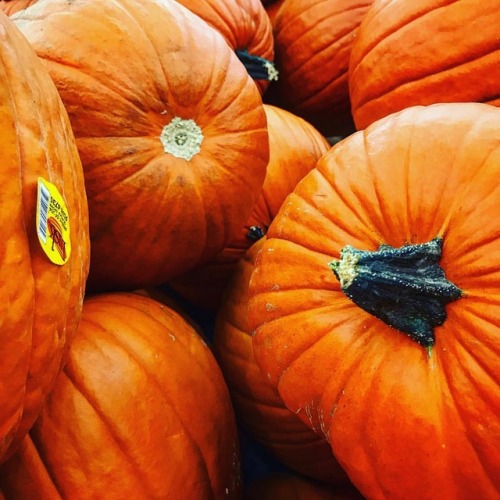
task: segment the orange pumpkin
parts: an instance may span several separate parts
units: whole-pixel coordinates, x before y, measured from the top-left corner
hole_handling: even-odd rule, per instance
[[[289,196],[270,227],[250,281],[248,319],[252,332],[255,359],[289,408],[330,442],[333,452],[356,487],[368,498],[496,499],[500,490],[500,411],[498,395],[500,391],[500,307],[499,284],[500,226],[498,216],[500,205],[500,108],[478,103],[453,103],[409,108],[379,121],[334,146]]]
[[[393,2],[389,0],[375,0],[362,23],[353,46],[349,69],[349,82],[352,113],[358,130],[389,114],[414,105],[427,105],[440,102],[484,102],[499,106],[500,102],[500,44],[498,34],[500,22],[500,5],[496,0],[447,2],[442,0],[420,0],[416,2]]]
[[[239,421],[259,443],[269,450],[283,463],[292,469],[310,477],[334,483],[348,483],[347,477],[332,454],[330,446],[323,436],[319,436],[308,427],[293,413],[286,408],[275,389],[261,372],[254,359],[252,343],[247,317],[248,286],[256,257],[264,242],[264,237],[252,246],[238,264],[217,315],[214,338],[214,352],[223,372],[228,385]]]
[[[260,95],[254,83],[220,34],[183,6],[172,0],[104,0],[99,2],[55,0],[39,0],[25,15],[21,12],[12,16],[50,72],[69,114],[84,168],[89,203],[92,252],[89,286],[92,290],[133,289],[157,285],[213,257],[237,234],[249,215],[262,187],[269,156],[266,120]]]
[[[28,7],[35,3],[38,0],[0,0],[0,9],[8,15],[10,16],[15,13]]]
[[[228,392],[219,368],[210,350],[193,328],[175,311],[149,298],[133,293],[98,294],[85,300],[81,324],[71,348],[68,362],[36,423],[18,454],[4,464],[0,474],[3,490],[8,498],[24,499],[43,498],[105,498],[110,499],[137,498],[240,498],[239,446],[234,416]]]
[[[89,263],[88,211],[81,164],[67,115],[52,80],[25,39],[7,16],[0,11],[0,156],[3,174],[1,191],[2,195],[0,256],[2,263],[0,270],[1,337],[0,350],[0,463],[12,452],[32,425],[64,362],[66,352],[76,329],[80,316]]]
[[[350,107],[348,81],[348,71],[350,52],[359,25],[373,0],[362,0],[355,2],[347,0],[332,0],[319,2],[315,0],[285,0],[274,19],[273,23],[275,42],[275,61],[280,75],[268,100],[303,117],[317,127],[326,135],[348,135],[354,131],[350,114]]]
[[[329,148],[328,142],[311,124],[287,111],[271,105],[264,105],[267,120],[270,154],[268,167],[262,191],[252,213],[245,223],[240,226],[239,233],[216,257],[206,264],[173,279],[169,283],[170,287],[180,295],[203,309],[215,311],[221,303],[221,298],[236,264],[256,239],[263,235],[286,197],[307,172],[315,166],[316,162]]]
[[[180,3],[199,16],[223,35],[226,41],[236,54],[258,86],[262,94],[266,89],[269,82],[277,79],[278,75],[273,63],[274,55],[274,41],[271,22],[260,0],[206,0],[202,2],[198,0],[176,0]]]
[[[265,9],[267,13],[272,25],[273,25],[278,12],[284,2],[284,0],[275,0],[275,1],[265,4]]]

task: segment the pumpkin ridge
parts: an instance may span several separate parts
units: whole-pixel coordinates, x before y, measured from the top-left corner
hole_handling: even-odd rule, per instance
[[[453,200],[452,205],[447,212],[447,215],[442,224],[439,230],[439,234],[443,235],[447,233],[451,222],[455,216],[459,215],[463,200],[466,200],[469,193],[473,188],[471,186],[477,177],[481,178],[484,174],[483,170],[491,168],[489,161],[491,156],[495,154],[497,150],[493,149],[485,154],[477,169],[472,173],[474,174],[463,181],[460,186],[461,189],[456,191]],[[473,135],[474,127],[478,126],[477,121],[472,128],[467,129],[461,138],[458,148],[455,152],[455,158],[460,158],[461,151],[466,149],[467,139]],[[499,184],[491,184],[491,191],[481,198],[484,200],[490,196],[494,195],[499,188]],[[480,247],[484,242],[488,242],[488,239],[474,242],[476,247]],[[492,234],[489,239],[491,241],[495,241],[497,237]],[[438,204],[436,214],[441,211]],[[469,244],[468,251],[472,250]]]
[[[335,422],[335,413],[346,390],[354,377],[358,372],[359,367],[363,364],[364,360],[363,356],[356,356],[354,359],[347,356],[349,360],[349,367],[342,370],[342,380],[340,380],[338,372],[335,376],[333,383],[339,388],[335,398],[329,400],[329,411],[327,417],[327,421]],[[344,352],[355,351],[362,345],[366,346],[370,344],[372,339],[377,337],[377,333],[371,331],[370,324],[365,321],[366,328],[363,334],[351,339],[349,345],[342,348]],[[326,440],[331,442],[331,437],[329,432],[332,427],[332,422],[325,426],[322,417],[319,429],[312,420],[312,414],[307,412],[305,408],[290,408],[296,413],[304,411],[309,419],[310,425],[319,435],[323,435]],[[329,326],[327,330],[312,343],[307,346],[307,350],[314,350],[315,346],[318,350],[322,350],[318,347],[321,343],[329,344],[328,338],[332,329],[342,324],[353,324],[353,317],[347,317],[340,323],[336,323]],[[306,351],[302,351],[292,360],[287,363],[290,368],[298,365],[309,356]],[[324,402],[323,394],[319,399],[319,404],[316,405],[316,416],[319,421],[322,410]],[[288,399],[279,389],[281,382],[286,381],[287,375],[286,370],[278,381],[278,391],[284,402]],[[332,375],[327,375],[325,384],[328,386],[332,379]],[[303,349],[305,344],[300,347]]]
[[[490,471],[487,462],[482,458],[481,454],[478,450],[473,438],[470,434],[470,425],[466,425],[467,418],[464,414],[464,410],[460,408],[456,398],[460,396],[460,390],[453,390],[453,386],[452,382],[453,376],[449,369],[449,364],[442,364],[443,368],[443,375],[445,379],[446,390],[449,397],[448,401],[452,402],[452,406],[458,419],[469,439],[467,440],[470,444],[469,448],[478,462],[485,471]],[[486,475],[490,483],[491,489],[495,490],[495,484],[493,478],[497,473],[496,469],[486,474]],[[470,375],[464,371],[464,373],[474,389],[476,394],[481,396],[481,391],[479,391],[472,377],[467,376]],[[446,444],[453,440],[452,438],[448,437],[447,428],[443,427],[441,435],[445,437]],[[441,395],[440,402],[442,402],[444,398],[444,394]],[[449,412],[449,403],[446,407]],[[492,385],[495,386],[494,380]]]
[[[131,465],[130,469],[134,471],[136,477],[144,489],[150,495],[154,496],[150,488],[150,484],[146,477],[142,474],[143,469],[134,459],[134,454],[129,453],[122,438],[116,431],[110,420],[106,416],[106,412],[101,409],[98,400],[92,398],[90,391],[86,388],[84,384],[78,384],[70,367],[61,373],[61,377],[64,376],[74,389],[85,401],[94,412],[112,440],[119,450],[123,458]],[[37,444],[36,440],[33,441]]]
[[[31,432],[21,445],[19,453],[24,456],[25,452],[25,447],[30,450],[25,454],[30,456],[30,462],[36,461],[36,469],[41,470],[44,477],[44,493],[46,493],[47,488],[51,490],[50,495],[51,500],[65,500],[62,491],[53,474],[51,468],[47,467],[43,454],[41,452],[42,448],[39,444],[35,434]],[[59,376],[64,376],[64,370]],[[0,488],[2,482],[0,477]],[[16,460],[17,457],[13,459]]]
[[[332,171],[323,171],[321,159],[315,170],[315,174],[322,178],[325,185],[328,185],[330,190],[334,193],[336,198],[349,209],[350,213],[354,214],[357,218],[363,222],[363,227],[366,228],[365,235],[373,234],[370,238],[375,246],[380,241],[381,236],[368,215],[373,209],[374,204],[369,201],[366,197],[361,197],[356,194],[356,198],[355,203],[350,202],[350,198],[346,197],[342,186],[337,183],[342,180],[341,176],[337,175]],[[336,224],[348,237],[359,238],[360,228],[353,228],[342,220],[336,220]],[[302,203],[315,209],[317,213],[322,214],[321,207],[312,204],[298,193],[294,191],[293,195],[300,199]],[[374,189],[376,193],[376,199],[380,208],[380,197],[376,191],[376,185],[374,182]],[[339,164],[338,170],[344,170],[344,164]],[[323,216],[327,223],[327,216]],[[376,235],[377,240],[373,239]]]
[[[377,48],[380,43],[387,39],[391,35],[408,26],[413,22],[418,20],[430,13],[434,12],[439,9],[447,7],[452,4],[461,1],[459,0],[452,0],[437,6],[435,5],[429,6],[429,9],[416,12],[411,16],[407,17],[401,19],[399,25],[391,26],[392,30],[383,32],[378,39],[374,40],[371,44],[366,46],[365,50],[359,54],[359,59],[361,60],[368,56],[373,50]],[[373,22],[373,20],[380,16],[384,17],[384,10],[387,5],[387,3],[383,8],[377,11],[375,16],[369,12],[366,18]],[[357,66],[353,66],[350,71],[354,72],[357,68]]]
[[[144,110],[138,107],[136,102],[130,99],[128,89],[124,91],[124,88],[112,86],[111,85],[109,80],[104,80],[88,73],[84,67],[69,63],[66,59],[65,61],[59,60],[51,53],[44,52],[40,54],[40,56],[46,64],[51,74],[56,71],[49,67],[53,65],[64,67],[66,70],[71,69],[78,72],[78,79],[81,80],[83,76],[92,82],[92,87],[98,87],[112,92],[115,99],[118,99],[130,106],[133,107],[136,112],[140,113],[146,118],[145,121],[147,121],[147,115]],[[95,137],[91,135],[83,136],[80,130],[77,140],[77,144],[83,139],[89,138],[90,139]],[[135,135],[127,135],[116,135],[110,136],[107,138],[122,137],[126,137],[135,138],[140,137]],[[73,113],[69,109],[68,112],[69,116],[72,117]],[[128,132],[130,131],[123,130],[123,132]],[[75,82],[74,78],[71,82]],[[103,136],[99,135],[100,139]]]
[[[316,51],[312,59],[310,57],[304,61],[300,61],[297,57],[296,61],[299,66],[286,75],[290,78],[298,70],[302,68],[312,60],[314,56],[323,55],[323,51],[330,49],[335,53],[338,49],[341,41],[350,36],[352,36],[352,27],[347,26],[344,32],[339,31],[334,44],[332,44],[331,40],[326,39],[322,45],[314,47]],[[310,35],[309,31],[305,31],[300,37],[295,37],[291,43],[286,46],[286,51],[298,44],[300,45],[302,38]],[[327,12],[324,19],[318,20],[314,27],[320,26],[322,21],[327,25],[333,23],[335,18],[330,12]],[[345,14],[346,11],[352,11],[357,10],[351,6],[349,6],[337,13],[341,16]],[[315,5],[310,7],[313,8],[317,6]],[[365,6],[358,6],[361,8]],[[306,63],[303,66],[302,63]],[[301,15],[305,12],[304,10]]]
[[[290,367],[299,363],[302,357],[307,355],[306,349],[310,349],[322,342],[325,342],[332,329],[353,322],[351,317],[347,315],[342,318],[338,318],[338,312],[341,307],[349,312],[349,309],[353,309],[347,300],[344,304],[334,307],[329,305],[301,311],[285,315],[269,322],[289,322],[298,318],[307,318],[312,311],[317,318],[321,310],[322,315],[326,316],[328,311],[334,314],[328,314],[332,319],[331,323],[324,325],[320,334],[318,327],[314,332],[316,338],[302,337],[301,349],[293,356],[287,357],[287,365]],[[366,343],[366,338],[370,336],[367,328],[363,335],[357,338],[358,342],[362,343]],[[281,376],[286,378],[286,372]]]
[[[321,100],[323,97],[323,93],[328,93],[332,87],[338,86],[341,81],[348,78],[348,69],[346,68],[339,73],[335,78],[333,78],[324,85],[315,89],[315,93],[307,98],[301,99],[299,103],[294,106],[294,109],[300,110],[303,107],[309,106],[317,100]],[[301,67],[296,69],[302,69]]]
[[[155,373],[150,370],[146,363],[142,364],[136,352],[128,348],[129,347],[117,333],[108,329],[105,334],[113,338],[114,345],[113,349],[117,347],[121,350],[135,363],[138,368],[158,390],[160,396],[164,399],[172,413],[175,414],[185,434],[189,437],[190,447],[198,457],[208,484],[213,487],[212,480],[209,474],[205,457],[199,445],[189,431],[180,415],[178,410],[169,395],[165,393],[162,386],[156,378]],[[137,475],[144,487],[154,497],[153,492],[150,491],[150,483],[147,478],[143,473],[143,468],[135,461],[133,453],[128,453],[126,444],[130,444],[120,436],[119,430],[115,428],[107,417],[106,412],[101,409],[98,400],[89,399],[90,391],[83,391],[81,386],[74,381],[69,370],[64,370],[64,372],[75,388],[86,400],[93,409],[108,431],[110,435],[128,462],[132,464],[134,471],[142,473]],[[100,324],[85,317],[85,321],[96,326]],[[142,337],[140,329],[135,332]],[[188,352],[185,346],[181,344],[185,352]],[[109,317],[113,316],[107,312]]]
[[[430,68],[427,68],[427,72],[420,73],[416,78],[411,74],[408,79],[400,79],[396,84],[389,88],[380,89],[379,92],[369,95],[367,93],[365,97],[357,102],[357,112],[363,110],[365,106],[381,98],[385,98],[395,92],[408,86],[414,85],[427,84],[434,81],[433,79],[441,80],[443,75],[451,73],[455,70],[464,70],[464,68],[472,64],[477,63],[483,59],[494,56],[496,55],[491,53],[490,49],[479,55],[474,54],[470,59],[464,61],[459,64],[451,64],[442,68],[437,72]]]
[[[467,347],[464,342],[463,335],[458,334],[456,333],[466,329],[462,325],[455,321],[455,334],[453,337],[455,341],[466,355],[471,359],[494,384],[495,380],[494,374],[489,371],[487,367],[487,363],[471,350],[467,350]],[[479,318],[486,322],[492,323],[483,318],[474,311],[469,311],[469,314],[474,318],[472,320],[467,314],[463,313],[463,319],[460,320],[470,328],[475,325],[477,325]],[[494,346],[496,345],[492,342],[490,346],[486,349],[494,356],[500,356],[500,348],[495,351]],[[457,366],[463,367],[464,363],[459,363]],[[455,358],[463,358],[463,356],[456,355]],[[447,343],[446,350],[450,350]],[[469,332],[475,332],[471,328]],[[472,381],[473,381],[472,377],[467,377]],[[494,328],[496,325],[490,325]]]

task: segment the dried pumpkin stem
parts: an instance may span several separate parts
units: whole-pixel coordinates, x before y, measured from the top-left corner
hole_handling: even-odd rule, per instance
[[[445,305],[460,298],[463,294],[459,288],[446,279],[444,271],[439,264],[442,252],[442,238],[436,238],[426,243],[407,245],[397,248],[387,245],[381,245],[377,251],[358,250],[349,245],[342,249],[339,260],[334,260],[328,264],[339,281],[344,294],[358,306],[392,327],[403,332],[425,348],[430,349],[435,343],[434,328],[443,324],[446,319]]]
[[[202,131],[195,121],[191,119],[186,120],[175,116],[163,129],[160,138],[165,152],[173,155],[173,156],[187,160],[191,160],[194,156],[200,152],[203,139],[203,135]]]
[[[236,50],[236,54],[241,62],[243,63],[251,77],[255,80],[267,80],[269,81],[278,80],[278,71],[273,62],[259,56],[253,55],[245,50]]]

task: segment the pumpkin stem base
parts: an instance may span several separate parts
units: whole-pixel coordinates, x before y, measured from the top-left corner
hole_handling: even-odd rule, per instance
[[[460,298],[462,294],[460,289],[446,279],[444,271],[439,264],[442,252],[442,238],[436,238],[426,243],[420,244],[410,244],[397,248],[383,244],[375,251],[358,250],[349,245],[343,248],[340,254],[340,259],[330,262],[329,266],[339,281],[344,294],[357,305],[390,326],[408,335],[416,342],[430,351],[435,342],[434,328],[443,324],[446,319],[445,305]]]

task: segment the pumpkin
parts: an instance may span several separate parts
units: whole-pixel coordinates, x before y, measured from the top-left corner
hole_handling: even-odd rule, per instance
[[[354,131],[350,110],[348,79],[348,68],[351,49],[359,25],[373,0],[362,0],[355,2],[344,0],[319,1],[315,0],[285,0],[275,17],[273,23],[275,42],[275,61],[280,76],[268,101],[285,108],[311,122],[325,135],[348,135]]]
[[[195,0],[176,0],[202,18],[210,25],[222,34],[225,40],[234,51],[258,86],[261,93],[265,91],[270,81],[277,80],[278,76],[276,69],[273,63],[274,55],[274,41],[271,22],[260,0],[206,0],[202,2]]]
[[[170,288],[187,300],[204,310],[215,311],[220,305],[222,296],[237,262],[249,247],[266,232],[267,228],[278,211],[283,201],[303,176],[315,166],[316,162],[329,148],[328,142],[311,124],[287,111],[265,103],[264,108],[266,114],[269,139],[269,162],[263,187],[259,198],[246,222],[240,226],[239,233],[216,257],[207,263],[168,281]]]
[[[284,2],[284,0],[276,0],[272,2],[265,3],[265,9],[271,22],[272,25],[281,6]]]
[[[13,18],[48,69],[68,111],[83,164],[90,211],[91,265],[88,286],[91,291],[145,288],[157,285],[213,257],[236,235],[250,214],[262,187],[269,156],[266,120],[260,95],[253,81],[220,34],[183,6],[172,0],[105,0],[98,2],[54,0],[40,0],[28,10],[15,14]]]
[[[309,477],[335,483],[348,483],[346,476],[333,455],[330,446],[323,436],[319,436],[308,427],[293,413],[286,408],[275,389],[261,372],[253,356],[252,340],[246,314],[249,281],[254,265],[255,259],[265,240],[265,236],[253,245],[239,262],[234,273],[217,316],[213,341],[215,355],[223,372],[231,394],[238,420],[257,441],[288,467]]]
[[[270,227],[250,280],[248,314],[256,361],[288,408],[330,442],[333,452],[355,485],[366,498],[496,499],[500,490],[500,390],[500,307],[499,284],[500,227],[498,216],[500,205],[500,109],[482,103],[445,103],[407,108],[385,118],[333,146],[289,196]]]
[[[0,475],[3,490],[8,498],[24,499],[43,498],[103,498],[112,499],[135,498],[240,498],[239,444],[230,398],[220,370],[210,350],[193,328],[174,310],[148,297],[126,292],[97,295],[85,299],[81,324],[70,350],[68,362],[36,423],[20,451],[1,468]]]
[[[362,500],[363,497],[355,490],[349,487],[342,487],[329,485],[293,474],[287,473],[274,473],[253,482],[244,490],[244,500],[273,500],[277,499],[296,500]]]
[[[28,7],[36,2],[38,0],[0,0],[0,9],[8,15],[10,16],[15,13]]]
[[[66,112],[52,80],[21,33],[4,13],[0,12],[0,161],[3,175],[1,183],[2,206],[0,223],[2,227],[0,281],[1,326],[0,363],[0,464],[16,448],[33,423],[64,362],[66,353],[79,321],[89,264],[88,208],[85,193],[82,167]]]
[[[500,45],[497,28],[500,23],[500,4],[495,1],[464,0],[459,2],[447,2],[439,0],[421,0],[417,2],[394,2],[387,0],[375,0],[361,25],[352,50],[349,68],[349,83],[352,112],[357,129],[361,129],[389,114],[411,106],[447,102],[483,102],[498,106],[500,102]]]

